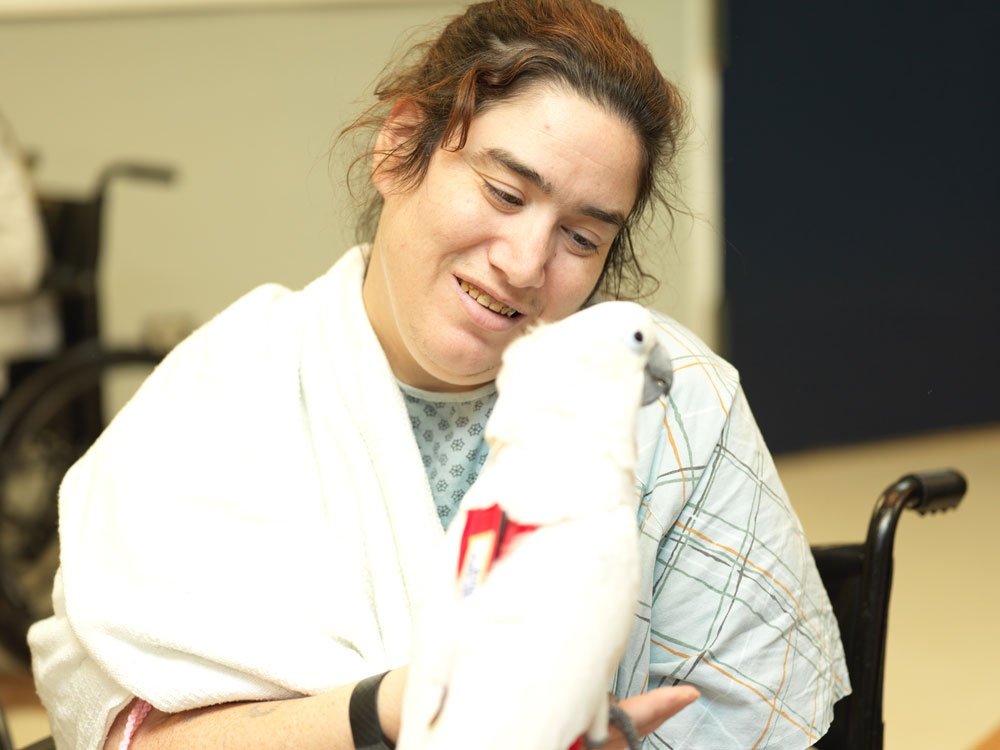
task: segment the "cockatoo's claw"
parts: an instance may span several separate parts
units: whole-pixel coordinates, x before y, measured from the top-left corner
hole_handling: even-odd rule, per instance
[[[641,741],[631,719],[626,712],[617,705],[617,701],[612,694],[608,710],[608,721],[620,730],[625,738],[630,750],[640,750]],[[606,731],[602,737],[585,734],[582,738],[582,745],[585,750],[595,750],[606,744],[610,740]]]
[[[617,705],[613,704],[609,707],[609,721],[621,731],[627,742],[630,750],[640,750],[641,741],[631,719],[625,711]]]

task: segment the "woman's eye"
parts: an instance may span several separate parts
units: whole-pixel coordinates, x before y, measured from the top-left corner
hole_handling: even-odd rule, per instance
[[[519,197],[503,190],[497,187],[488,181],[484,180],[483,184],[488,193],[495,199],[506,206],[515,207],[523,206],[523,200]]]
[[[566,231],[572,242],[579,247],[589,252],[596,252],[598,249],[597,244],[586,237],[568,228]]]

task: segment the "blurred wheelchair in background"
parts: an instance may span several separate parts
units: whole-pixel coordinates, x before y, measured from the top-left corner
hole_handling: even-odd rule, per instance
[[[57,492],[63,475],[96,439],[120,404],[124,393],[135,388],[163,356],[167,347],[151,345],[111,349],[102,341],[98,300],[98,267],[101,251],[106,199],[111,182],[124,178],[170,182],[174,175],[171,169],[122,162],[104,169],[91,193],[81,198],[42,194],[40,203],[49,246],[50,263],[38,292],[54,298],[62,331],[63,349],[50,358],[11,363],[10,388],[0,405],[0,646],[18,661],[29,664],[26,631],[33,622],[51,614],[52,579],[58,565]],[[22,299],[0,300],[0,305],[24,303]]]

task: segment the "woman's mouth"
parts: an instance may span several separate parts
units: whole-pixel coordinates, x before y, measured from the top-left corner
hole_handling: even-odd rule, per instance
[[[461,288],[471,297],[482,306],[494,312],[512,319],[521,314],[517,310],[491,298],[490,295],[480,290],[463,280],[460,280]]]

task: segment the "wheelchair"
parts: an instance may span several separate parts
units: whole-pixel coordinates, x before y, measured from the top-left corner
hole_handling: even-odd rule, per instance
[[[840,630],[853,692],[834,705],[834,720],[827,734],[815,743],[816,750],[883,750],[884,726],[882,717],[884,668],[888,614],[893,571],[893,549],[897,525],[904,511],[913,510],[922,515],[956,508],[966,492],[967,482],[959,472],[950,469],[906,475],[888,487],[878,499],[873,512],[865,541],[853,544],[814,546],[812,550],[821,578],[828,593]]]
[[[105,168],[89,195],[74,197],[40,195],[39,200],[51,258],[38,293],[55,299],[64,348],[47,360],[28,360],[11,363],[10,389],[0,404],[0,646],[23,666],[31,663],[26,638],[28,626],[51,613],[51,586],[58,563],[57,492],[63,475],[95,440],[111,417],[113,395],[152,370],[166,352],[158,347],[109,348],[102,342],[99,317],[97,273],[108,188],[115,179],[126,178],[170,182],[174,173],[166,168],[124,163]],[[0,304],[16,304],[26,299],[0,300]]]

